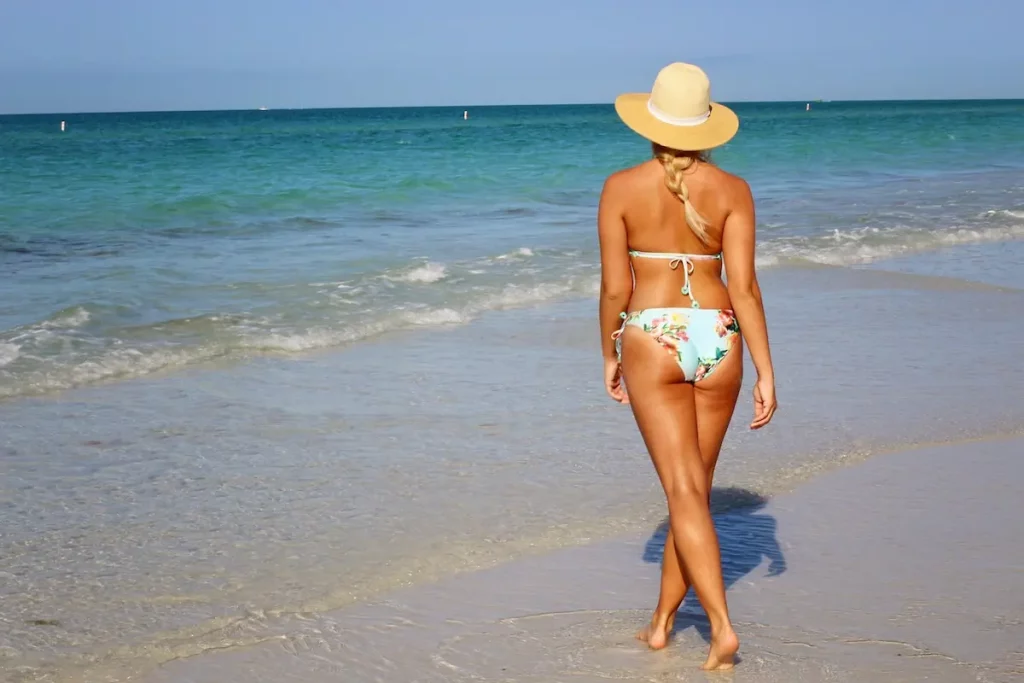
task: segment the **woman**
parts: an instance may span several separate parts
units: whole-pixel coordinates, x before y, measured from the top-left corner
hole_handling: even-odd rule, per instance
[[[651,93],[621,95],[616,102],[617,113],[630,128],[653,143],[654,159],[609,176],[602,192],[598,217],[602,275],[600,315],[607,393],[619,403],[629,403],[667,497],[670,525],[665,546],[659,601],[649,626],[638,634],[652,649],[664,648],[672,630],[675,614],[692,584],[711,624],[711,644],[704,670],[731,669],[739,644],[728,615],[718,542],[709,508],[711,483],[719,451],[735,407],[742,380],[742,350],[744,338],[758,375],[754,390],[753,430],[768,425],[776,409],[774,378],[764,312],[754,266],[755,219],[753,199],[747,182],[710,164],[707,151],[725,143],[738,131],[738,119],[731,110],[710,100],[710,81],[698,67],[677,62],[660,71]],[[728,287],[721,281],[723,263],[728,276]]]

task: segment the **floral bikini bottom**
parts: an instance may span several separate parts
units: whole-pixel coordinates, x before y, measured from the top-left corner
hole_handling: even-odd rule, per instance
[[[649,334],[671,354],[683,372],[686,382],[696,382],[709,376],[732,349],[739,336],[740,328],[732,311],[694,308],[650,308],[623,315],[623,326],[613,334],[618,355],[621,361],[621,335],[627,325],[639,327]]]

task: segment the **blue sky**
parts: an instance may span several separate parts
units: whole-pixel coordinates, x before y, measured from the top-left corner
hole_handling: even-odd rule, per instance
[[[827,0],[365,0],[0,0],[0,113],[190,109],[499,104],[503,103],[608,102],[620,91],[647,89],[660,66],[675,60],[698,63],[711,75],[715,97],[726,101],[757,100],[1024,97],[1024,3],[1020,0],[860,0],[854,3]]]

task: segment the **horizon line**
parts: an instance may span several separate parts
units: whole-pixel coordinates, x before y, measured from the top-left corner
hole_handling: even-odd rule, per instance
[[[602,102],[528,103],[484,104],[398,105],[301,106],[297,107],[266,107],[262,105],[246,108],[235,107],[229,108],[165,109],[55,111],[22,112],[18,113],[0,112],[0,117],[57,116],[145,114],[229,113],[259,111],[313,111],[430,109],[488,109],[514,107],[614,106],[614,101]],[[921,102],[1024,102],[1024,97],[976,97],[948,98],[925,98],[899,99],[892,98],[810,99],[750,100],[733,99],[720,101],[726,105],[787,104],[908,103]]]

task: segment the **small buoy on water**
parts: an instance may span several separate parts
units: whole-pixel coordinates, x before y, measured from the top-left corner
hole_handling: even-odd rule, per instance
[[[66,126],[66,122],[65,121],[61,121],[60,126],[60,128],[62,132],[65,131]]]
[[[464,112],[464,120],[468,120],[468,110],[467,110],[465,111]]]
[[[811,110],[811,106],[810,103],[807,103],[806,106],[806,111],[810,111]]]

